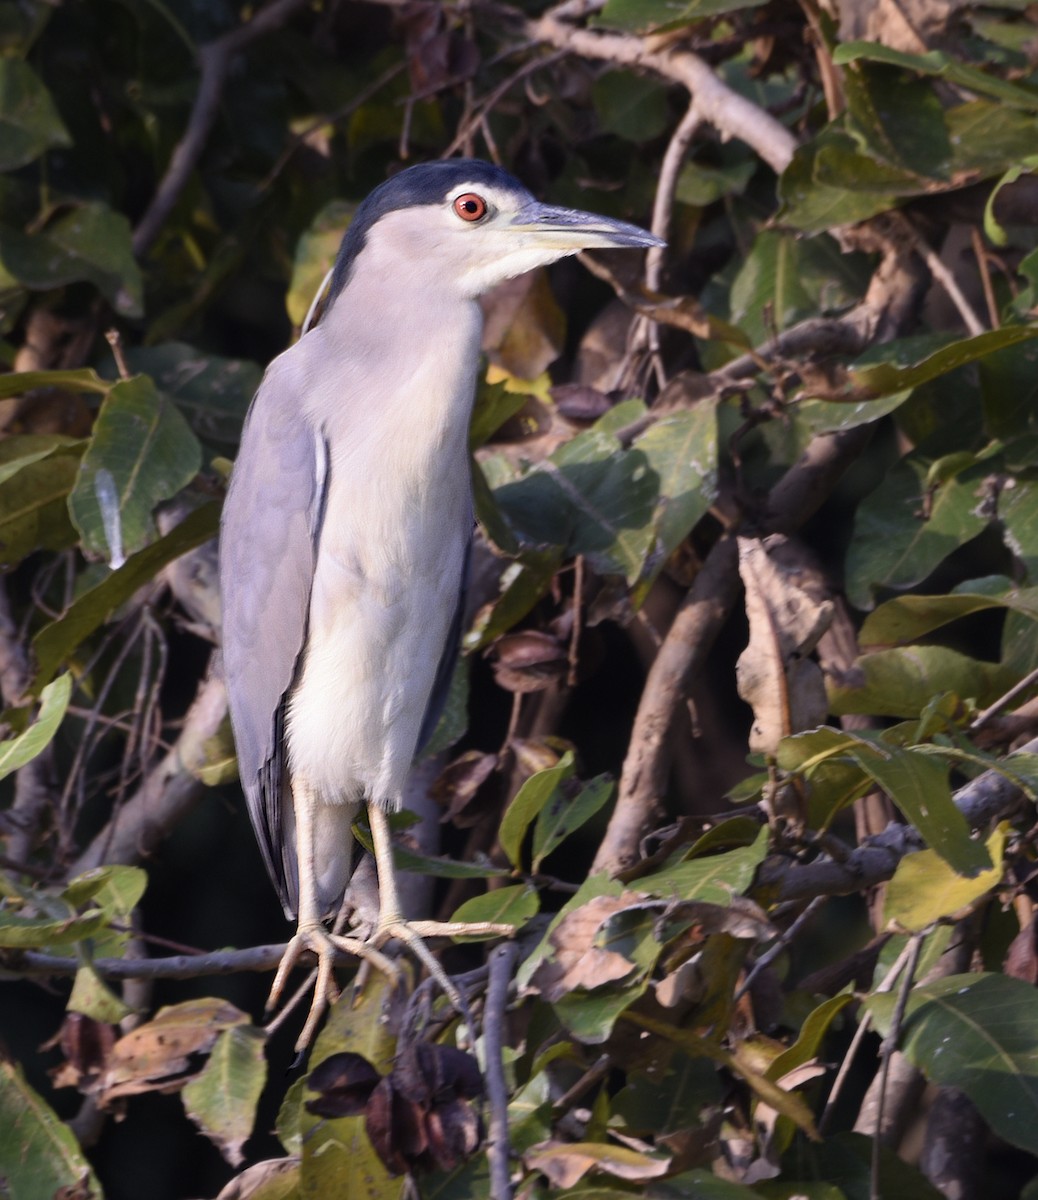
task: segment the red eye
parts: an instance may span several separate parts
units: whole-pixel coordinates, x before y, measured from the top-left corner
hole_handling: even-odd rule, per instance
[[[467,222],[477,222],[486,215],[488,208],[486,201],[476,193],[466,193],[453,200],[453,210],[458,217]]]

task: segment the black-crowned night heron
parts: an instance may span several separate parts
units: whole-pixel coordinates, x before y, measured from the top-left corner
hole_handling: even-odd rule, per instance
[[[450,160],[410,167],[375,189],[358,209],[342,243],[322,320],[270,365],[250,409],[224,509],[220,542],[224,660],[242,784],[263,857],[289,917],[299,920],[271,990],[273,1004],[301,953],[313,950],[319,965],[315,999],[299,1045],[308,1043],[327,1000],[337,948],[393,970],[378,948],[400,938],[445,980],[420,938],[474,931],[470,927],[401,920],[387,814],[399,807],[411,763],[440,716],[457,651],[466,561],[473,525],[468,430],[479,362],[482,319],[478,298],[498,282],[587,248],[653,246],[659,239],[632,225],[598,215],[542,205],[507,172],[479,160]],[[367,803],[379,882],[379,921],[368,937],[332,935],[322,921],[339,908],[351,871],[351,824]]]

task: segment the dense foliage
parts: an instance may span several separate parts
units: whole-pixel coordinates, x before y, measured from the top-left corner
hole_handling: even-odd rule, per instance
[[[0,746],[0,1194],[19,1200],[155,1197],[404,1196],[412,1176],[422,1197],[839,1197],[1038,1196],[1038,960],[1033,803],[1038,792],[1038,454],[1038,16],[1025,2],[884,4],[805,0],[570,0],[546,11],[489,0],[458,2],[20,0],[0,5],[0,565],[0,681],[7,732]],[[287,933],[242,813],[222,689],[213,539],[243,416],[264,364],[296,336],[356,203],[398,164],[461,152],[501,161],[543,198],[650,224],[669,244],[643,262],[597,254],[512,283],[487,299],[486,365],[471,433],[480,524],[463,656],[448,709],[400,822],[399,870],[431,912],[515,923],[514,942],[442,948],[476,1014],[478,1068],[457,1053],[458,1021],[429,986],[346,988],[304,1066],[289,1071],[298,1010],[261,1024],[266,987]],[[467,1157],[488,1121],[492,1148]]]

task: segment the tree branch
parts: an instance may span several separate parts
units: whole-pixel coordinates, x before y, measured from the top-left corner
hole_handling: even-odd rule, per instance
[[[200,75],[196,96],[186,128],[171,157],[165,173],[147,209],[133,233],[132,248],[137,259],[143,257],[151,247],[178,200],[202,153],[216,116],[229,64],[233,57],[253,41],[281,27],[296,10],[304,8],[308,0],[273,0],[249,21],[201,47],[198,52]]]
[[[796,139],[784,126],[767,112],[728,87],[698,55],[680,48],[653,49],[650,40],[630,35],[594,31],[567,24],[559,15],[572,9],[572,5],[563,5],[523,24],[523,32],[532,40],[572,52],[588,59],[610,62],[618,66],[647,70],[685,87],[694,101],[699,117],[713,125],[724,138],[735,137],[747,144],[779,174],[788,165],[797,147]]]

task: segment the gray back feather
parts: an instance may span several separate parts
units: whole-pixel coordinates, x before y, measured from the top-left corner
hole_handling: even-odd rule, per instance
[[[288,913],[295,914],[298,898],[294,826],[285,752],[284,727],[286,699],[295,678],[306,639],[309,604],[323,502],[317,470],[319,437],[302,418],[300,400],[283,359],[271,364],[249,411],[221,522],[220,556],[225,668],[241,780],[252,824],[270,876]]]

